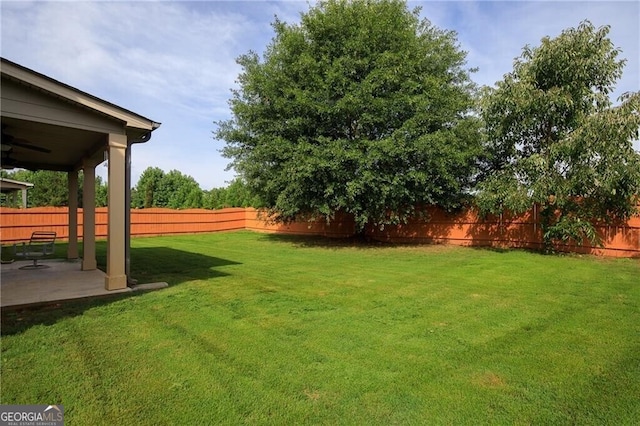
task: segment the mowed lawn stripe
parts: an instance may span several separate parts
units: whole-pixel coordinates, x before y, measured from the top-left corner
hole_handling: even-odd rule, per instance
[[[133,275],[146,281],[169,280],[171,286],[165,290],[112,300],[67,304],[57,308],[3,313],[2,362],[2,404],[50,401],[64,404],[70,424],[140,423],[145,424],[359,424],[526,423],[633,424],[640,416],[638,397],[640,393],[640,261],[631,259],[604,259],[587,256],[547,256],[521,251],[504,252],[459,247],[362,245],[352,242],[237,232],[133,239]]]

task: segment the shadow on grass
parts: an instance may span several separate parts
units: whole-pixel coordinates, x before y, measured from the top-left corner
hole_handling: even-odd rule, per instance
[[[345,238],[339,238],[320,236],[312,236],[289,234],[263,234],[262,238],[271,242],[284,243],[303,248],[320,248],[332,250],[350,249],[371,250],[375,250],[391,248],[417,248],[421,247],[428,248],[439,248],[441,249],[459,247],[460,246],[438,243],[431,243],[422,241],[416,242],[394,242],[382,241],[367,237],[356,236]]]
[[[530,248],[515,248],[501,247],[486,245],[474,245],[462,246],[451,244],[442,243],[418,242],[413,243],[403,242],[402,243],[381,241],[370,239],[364,239],[356,236],[347,238],[335,238],[320,236],[312,236],[289,234],[263,234],[262,238],[272,242],[284,243],[303,248],[320,248],[337,250],[347,248],[355,248],[364,250],[401,247],[404,248],[414,248],[418,247],[433,248],[466,248],[472,250],[491,252],[502,254],[516,251],[529,253],[535,255],[545,255],[541,250]]]
[[[407,244],[396,244],[374,240],[357,236],[349,237],[337,237],[313,236],[307,235],[285,234],[267,233],[269,234],[262,234],[261,238],[271,242],[283,243],[290,244],[296,247],[311,248],[340,249],[347,248],[372,249],[388,247],[407,246]]]
[[[1,313],[1,322],[0,335],[5,336],[20,334],[26,331],[33,326],[41,325],[45,326],[52,325],[63,319],[81,315],[88,310],[122,300],[138,296],[142,293],[120,293],[112,296],[108,295],[74,300],[56,302],[52,302],[30,306],[12,307],[3,307]]]
[[[193,280],[205,280],[230,275],[215,268],[241,264],[237,262],[198,253],[189,252],[168,247],[151,247],[149,248],[131,248],[131,275],[141,283],[162,281],[174,285]]]
[[[534,255],[548,255],[540,249],[521,247],[502,247],[486,245],[470,245],[465,247],[473,250],[490,252],[502,254],[507,253],[517,252],[521,252],[528,253]]]
[[[172,287],[189,281],[200,280],[206,280],[229,275],[225,272],[215,269],[222,266],[237,265],[241,263],[197,253],[193,253],[168,247],[152,247],[148,248],[131,248],[131,276],[141,284],[153,282],[167,282]],[[144,293],[137,292],[112,294],[79,299],[41,303],[28,306],[8,307],[2,308],[0,334],[3,336],[19,334],[36,325],[51,325],[65,318],[81,315],[87,310],[130,298],[137,297]],[[99,269],[106,270],[106,243],[98,242],[96,248],[96,255]],[[63,257],[66,252],[66,244],[60,244],[56,251],[56,257]]]

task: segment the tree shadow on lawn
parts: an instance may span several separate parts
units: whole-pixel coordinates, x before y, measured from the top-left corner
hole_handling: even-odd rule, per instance
[[[81,315],[88,310],[122,300],[139,296],[143,293],[118,293],[118,294],[65,301],[36,304],[30,306],[10,307],[3,307],[1,313],[1,322],[0,335],[4,337],[23,333],[34,326],[40,325],[47,326],[52,325],[63,319]]]
[[[370,239],[363,238],[359,236],[347,237],[334,237],[306,235],[266,233],[268,234],[262,234],[261,238],[268,241],[276,243],[284,243],[303,248],[317,248],[334,249],[334,250],[347,248],[370,249],[374,249],[399,246],[409,244],[396,244]]]
[[[295,247],[306,248],[321,248],[333,250],[338,250],[348,248],[353,248],[365,250],[370,250],[390,248],[411,248],[440,249],[445,250],[451,248],[466,248],[470,250],[491,252],[501,254],[517,251],[529,253],[533,255],[545,255],[540,249],[533,248],[507,247],[484,245],[458,245],[424,240],[419,240],[413,243],[407,242],[390,242],[371,239],[363,239],[356,236],[347,238],[335,238],[323,236],[313,236],[290,234],[263,234],[262,238],[272,242],[290,244]]]
[[[162,281],[174,286],[187,282],[197,280],[206,280],[230,275],[225,272],[217,270],[218,267],[242,264],[230,260],[166,247],[131,248],[131,276],[141,284]],[[1,310],[1,322],[0,335],[5,336],[19,334],[36,325],[52,325],[63,319],[80,315],[90,309],[110,304],[122,300],[141,296],[145,292],[129,292],[71,300],[42,303],[28,306],[6,307]],[[102,270],[106,270],[106,244],[98,241],[96,249],[98,268]],[[66,253],[66,249],[59,252]]]
[[[149,247],[145,248],[131,248],[131,276],[140,283],[144,283],[161,281],[173,286],[184,282],[196,280],[205,280],[229,275],[228,273],[218,270],[219,267],[242,264],[231,260],[219,258],[199,253],[189,252],[168,247]],[[103,262],[106,267],[106,254]]]
[[[338,238],[334,237],[301,235],[291,234],[263,234],[262,238],[268,241],[276,243],[286,243],[301,248],[322,248],[332,250],[350,249],[369,250],[375,250],[391,248],[414,248],[437,249],[445,249],[459,247],[455,245],[429,241],[431,240],[419,240],[415,242],[382,241],[373,238],[356,236],[346,238],[342,237]]]

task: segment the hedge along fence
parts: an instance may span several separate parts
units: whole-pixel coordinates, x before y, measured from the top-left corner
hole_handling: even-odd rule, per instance
[[[473,209],[454,214],[446,213],[436,208],[426,209],[427,219],[416,218],[405,225],[386,226],[382,229],[369,227],[365,233],[374,240],[404,243],[444,243],[467,246],[483,246],[529,248],[537,249],[543,245],[539,214],[536,208],[520,216],[503,215],[482,219]],[[323,221],[290,223],[285,225],[270,223],[264,220],[255,209],[236,208],[216,210],[205,210],[199,209],[177,210],[153,208],[149,209],[135,209],[131,211],[131,236],[144,236],[201,233],[246,229],[263,232],[304,235],[316,235],[341,238],[355,235],[355,224],[351,216],[344,214],[337,214],[335,219],[329,224]],[[45,207],[41,208],[20,209],[0,208],[0,241],[4,244],[28,240],[34,230],[56,231],[59,239],[68,240],[68,208]],[[597,228],[605,248],[571,245],[558,246],[559,250],[618,257],[640,257],[640,217],[634,217],[626,223],[615,226],[602,225]],[[96,238],[107,238],[107,208],[96,208]],[[78,235],[82,238],[82,209],[78,211]]]

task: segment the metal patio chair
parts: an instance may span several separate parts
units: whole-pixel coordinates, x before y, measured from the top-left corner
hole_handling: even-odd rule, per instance
[[[54,244],[56,236],[56,233],[51,231],[34,231],[28,243],[14,244],[14,255],[17,257],[33,261],[33,265],[27,265],[20,268],[21,269],[27,269],[48,268],[49,266],[41,264],[38,264],[38,260],[42,259],[53,254],[54,252]]]

